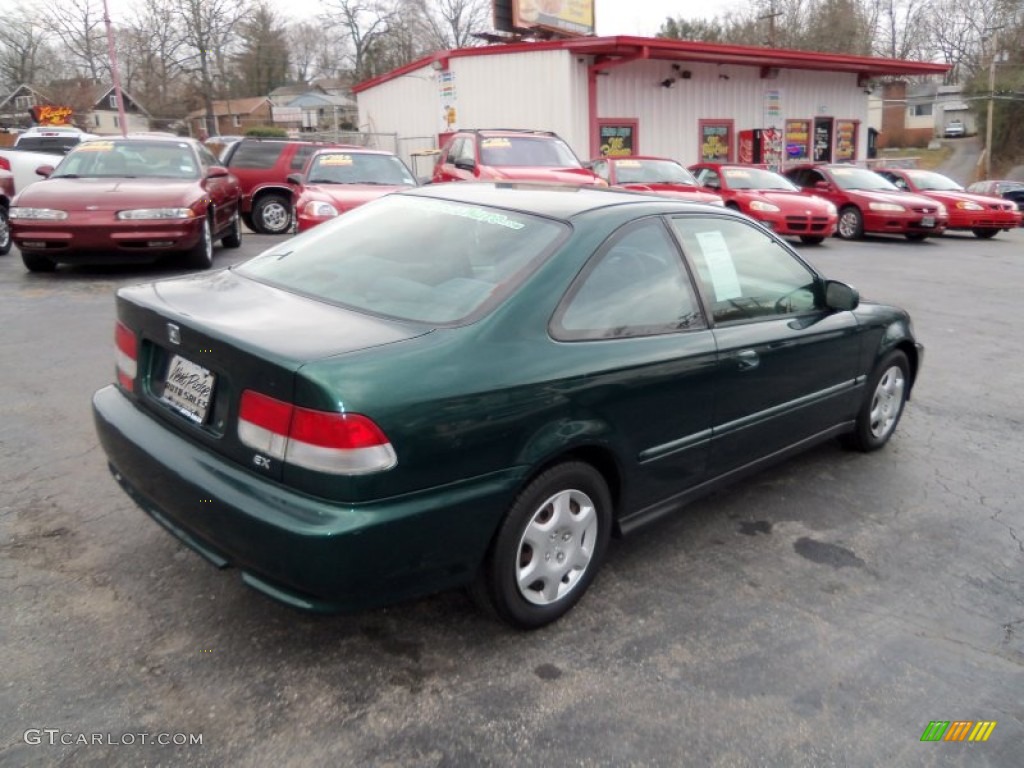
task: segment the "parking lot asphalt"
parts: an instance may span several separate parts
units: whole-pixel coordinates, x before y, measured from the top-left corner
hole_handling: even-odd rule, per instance
[[[113,291],[120,285],[181,273],[166,269],[63,268],[51,275],[28,274],[15,251],[0,261],[0,766],[44,766],[1020,766],[1024,733],[1024,419],[1021,406],[1024,386],[1024,228],[984,242],[959,234],[919,243],[886,237],[801,248],[809,262],[874,298],[908,307],[927,350],[919,383],[895,437],[884,451],[862,456],[829,443],[691,506],[611,547],[609,558],[580,606],[555,625],[532,633],[514,632],[483,616],[460,591],[352,616],[309,616],[275,604],[183,547],[135,508],[110,478],[90,420],[90,395],[113,379]],[[931,721],[996,721],[987,743],[921,742]],[[276,238],[250,235],[240,251],[216,251],[218,267],[270,246]]]

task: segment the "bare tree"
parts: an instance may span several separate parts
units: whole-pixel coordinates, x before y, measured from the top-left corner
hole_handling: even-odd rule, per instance
[[[214,81],[216,76],[223,76],[227,69],[226,65],[231,51],[231,45],[235,40],[233,33],[245,10],[244,0],[179,0],[176,13],[181,25],[183,39],[192,50],[195,64],[191,69],[196,76],[207,115],[207,130],[212,136],[217,130],[213,107]]]
[[[20,84],[38,84],[48,65],[52,64],[51,49],[48,43],[45,23],[40,15],[24,5],[6,12],[4,20],[0,27],[0,85],[7,91],[12,90]]]
[[[54,33],[60,41],[64,51],[80,74],[95,82],[108,76],[110,71],[106,44],[102,0],[62,0],[48,7],[47,16]]]
[[[491,4],[488,0],[415,0],[419,17],[426,33],[426,39],[422,41],[429,50],[463,48],[478,44],[478,40],[473,37],[473,33],[484,31],[490,26]]]
[[[146,0],[120,28],[118,38],[123,41],[119,50],[119,60],[122,64],[124,84],[152,113],[168,115],[181,106],[187,67],[193,63],[191,50],[186,42],[178,9],[178,0]]]
[[[394,6],[378,0],[333,0],[327,4],[327,9],[322,16],[325,23],[337,29],[348,45],[351,68],[356,79],[364,79],[376,74],[371,64],[371,53],[380,38],[388,32],[390,26],[396,23],[397,17]]]

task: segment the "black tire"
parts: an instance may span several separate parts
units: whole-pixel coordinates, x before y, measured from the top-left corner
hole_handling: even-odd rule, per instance
[[[585,593],[599,568],[608,545],[612,523],[612,501],[607,485],[600,473],[588,464],[575,461],[557,465],[536,478],[518,495],[497,532],[471,591],[476,601],[515,628],[534,629],[555,621],[571,609]],[[542,537],[545,550],[543,561],[538,546],[531,546],[527,535]],[[539,565],[537,574],[531,574],[529,566],[534,563]]]
[[[55,272],[57,265],[55,261],[43,255],[22,251],[22,259],[25,266],[30,272]]]
[[[288,232],[291,224],[292,215],[290,201],[282,195],[272,194],[267,194],[260,197],[253,206],[252,217],[255,230],[262,234],[284,234]]]
[[[242,243],[242,235],[240,214],[236,210],[227,234],[221,238],[222,245],[227,248],[239,248]]]
[[[925,240],[930,235],[927,233],[910,232],[905,234],[906,239],[912,242],[920,242]]]
[[[204,270],[212,267],[213,261],[213,241],[212,228],[209,216],[205,216],[202,231],[199,241],[191,250],[186,253],[184,260],[185,264],[188,268]]]
[[[9,225],[8,211],[7,207],[0,205],[0,256],[6,255],[10,252],[12,245],[12,240]]]
[[[801,235],[800,238],[801,242],[807,245],[818,245],[822,243],[825,238],[821,236],[813,236]]]
[[[251,213],[242,213],[241,216],[242,221],[249,230],[253,232],[257,232]]]
[[[894,350],[885,356],[876,367],[869,380],[865,392],[865,398],[858,414],[854,431],[844,437],[843,442],[847,447],[864,452],[876,451],[886,444],[894,432],[902,415],[910,387],[909,363],[905,352]]]
[[[725,203],[725,207],[735,211],[741,212],[741,208],[735,201],[729,201]]]
[[[863,216],[860,210],[856,206],[849,205],[839,210],[839,219],[836,231],[837,236],[843,239],[852,240],[862,239],[864,233],[863,222]]]
[[[994,237],[1000,231],[997,229],[973,229],[972,231],[975,237],[982,239],[989,239]]]

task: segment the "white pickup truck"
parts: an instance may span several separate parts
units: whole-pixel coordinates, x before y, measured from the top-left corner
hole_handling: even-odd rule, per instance
[[[44,178],[36,174],[36,168],[45,165],[56,166],[67,152],[79,142],[96,136],[73,128],[38,126],[29,129],[19,135],[14,147],[0,149],[0,169],[7,170],[14,174],[15,191],[19,192],[31,184]]]

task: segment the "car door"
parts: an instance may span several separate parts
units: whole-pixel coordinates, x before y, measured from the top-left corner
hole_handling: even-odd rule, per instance
[[[711,316],[719,360],[709,470],[714,476],[734,470],[820,434],[853,417],[860,399],[858,369],[862,332],[852,311],[833,311],[824,306],[824,282],[789,248],[757,225],[736,218],[679,216],[672,219],[673,227],[695,272],[703,300]]]
[[[237,196],[235,192],[236,183],[230,175],[212,178],[207,177],[211,167],[219,165],[216,158],[206,147],[200,146],[197,149],[199,157],[204,188],[209,199],[214,208],[214,234],[225,230],[229,225],[237,209]]]
[[[552,319],[550,332],[554,339],[565,343],[567,363],[587,362],[586,420],[610,426],[610,439],[623,466],[623,507],[627,515],[651,514],[666,503],[703,479],[709,446],[716,357],[715,344],[680,252],[663,220],[653,216],[619,230],[599,249],[569,290]]]

